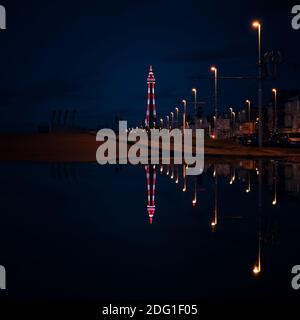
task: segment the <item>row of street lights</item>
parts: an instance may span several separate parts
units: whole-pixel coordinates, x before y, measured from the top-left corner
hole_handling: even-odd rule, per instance
[[[274,129],[275,133],[277,131],[278,121],[277,101],[277,98],[278,90],[274,88],[272,90],[274,100],[274,119],[273,121],[274,125]],[[251,102],[248,98],[246,101],[245,99],[245,104],[247,105],[248,121],[249,122],[251,122]],[[232,116],[233,110],[234,109],[230,108],[229,107],[230,113]]]
[[[262,24],[258,21],[254,21],[252,24],[253,28],[256,28],[258,32],[258,141],[259,147],[262,147],[263,139],[263,123],[262,100],[262,63],[261,44]],[[214,73],[214,121],[215,125],[218,117],[218,69],[215,65],[210,68],[210,71]],[[274,112],[275,116],[274,125],[275,130],[277,130],[277,89],[271,89],[274,94]],[[182,126],[184,130],[186,127],[186,111],[187,101],[182,99],[183,107],[183,113]],[[167,127],[172,128],[174,124],[174,112],[171,112],[169,117],[167,115]],[[195,117],[197,113],[197,89],[193,87],[192,92],[194,95],[194,99]],[[251,103],[248,99],[245,101],[248,107],[248,121],[251,122]],[[175,109],[176,113],[177,125],[178,123],[178,116],[179,110],[177,107]],[[231,117],[235,118],[235,112],[231,109]],[[161,127],[163,127],[163,119],[160,119],[161,123]],[[171,116],[171,126],[170,123],[170,118]]]

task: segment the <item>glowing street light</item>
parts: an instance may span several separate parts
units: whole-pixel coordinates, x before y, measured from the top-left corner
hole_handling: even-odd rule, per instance
[[[186,126],[186,107],[187,103],[185,99],[182,100],[183,106],[183,117],[182,121],[183,133]]]
[[[236,117],[236,113],[233,111],[232,110],[233,124],[235,124]]]
[[[246,193],[250,193],[251,191],[251,185],[250,174],[248,171],[248,186],[246,190],[245,189]]]
[[[275,185],[275,190],[274,197],[272,203],[272,204],[274,207],[277,203],[277,196],[276,187],[276,183]]]
[[[250,100],[246,99],[248,100],[245,101],[248,107],[248,122],[252,121],[251,120],[251,112],[250,107],[251,109],[251,104]]]
[[[230,107],[229,109],[230,113],[230,120],[232,123],[232,118],[233,108]]]
[[[178,127],[179,113],[179,108],[177,107],[175,107],[176,119],[177,127]]]
[[[217,171],[216,173],[216,168],[214,166],[213,177],[216,177]]]
[[[192,201],[192,204],[195,208],[197,201],[197,181],[195,181],[195,182],[194,197]]]
[[[235,169],[233,169],[233,173],[230,180],[229,184],[232,185],[234,182],[236,178]]]
[[[175,127],[174,126],[174,113],[172,112],[170,112],[171,120],[171,128]]]
[[[214,128],[216,128],[216,118],[217,120],[216,116],[213,116]]]
[[[218,70],[216,66],[212,66],[210,69],[213,73],[214,71],[214,96],[215,102],[214,100],[215,113],[216,119],[218,116],[218,105],[217,107],[218,101],[218,94],[217,96],[218,92]]]
[[[272,91],[272,92],[274,95],[274,130],[276,133],[277,129],[277,121],[278,123],[277,118],[277,89],[273,88]]]
[[[275,161],[274,170],[274,178],[273,176],[274,184],[274,192],[272,204],[273,206],[277,205],[277,166]]]
[[[215,179],[215,184],[214,201],[214,215],[213,219],[211,223],[212,231],[215,231],[216,225],[217,227],[218,219],[218,178],[216,174]]]
[[[182,167],[183,171],[182,175],[183,177],[183,186],[182,191],[185,192],[186,192],[187,189],[186,184],[186,167],[185,163]]]
[[[194,109],[195,113],[195,117],[197,113],[197,89],[195,88],[193,88],[192,91],[194,94],[194,107],[195,111]]]
[[[160,121],[160,125],[162,129],[163,127],[163,119],[161,118]]]
[[[261,23],[258,21],[253,21],[252,26],[258,30],[258,119],[259,117],[258,126],[258,143],[259,147],[262,147],[263,141],[263,131],[262,118],[263,120],[262,113],[262,70],[261,49]]]
[[[258,257],[257,262],[253,267],[252,271],[255,276],[258,276],[261,272],[261,239],[260,234],[259,232],[259,236],[258,253]]]

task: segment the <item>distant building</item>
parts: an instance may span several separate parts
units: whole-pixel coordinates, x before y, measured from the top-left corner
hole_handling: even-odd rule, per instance
[[[289,99],[288,100],[284,105],[284,130],[291,132],[299,132],[300,130],[300,94],[298,95],[293,97]]]
[[[279,91],[277,102],[277,129],[282,132],[300,132],[300,93],[282,93],[281,95]],[[267,129],[271,132],[275,131],[276,126],[275,106],[274,101],[270,101],[267,107],[266,120]]]

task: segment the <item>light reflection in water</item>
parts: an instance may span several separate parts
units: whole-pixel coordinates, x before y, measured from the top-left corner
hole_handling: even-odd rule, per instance
[[[262,200],[263,184],[268,186],[271,200],[269,203],[274,207],[278,204],[278,186],[281,185],[287,190],[292,176],[293,182],[299,176],[295,173],[294,169],[299,167],[299,164],[295,165],[291,164],[282,166],[284,173],[280,176],[278,172],[278,161],[264,162],[261,160],[247,160],[223,163],[215,161],[214,163],[207,162],[203,174],[211,177],[213,186],[213,193],[212,214],[209,223],[212,231],[216,233],[220,213],[222,216],[222,209],[219,205],[218,193],[220,188],[224,188],[224,186],[219,184],[219,177],[228,177],[229,185],[232,185],[237,182],[246,184],[246,194],[254,193],[251,199],[255,198],[257,193],[257,215],[258,219],[257,236],[258,241],[257,245],[253,245],[253,256],[255,261],[252,267],[252,274],[256,277],[262,273],[262,246],[267,237],[262,229]],[[189,181],[192,186],[190,190],[192,194],[192,206],[196,207],[198,196],[199,184],[202,184],[200,176],[186,176],[186,165],[160,165],[160,173],[167,176],[177,184],[180,184],[182,192],[187,193],[187,186]],[[147,210],[151,224],[155,213],[155,195],[156,173],[155,166],[146,166],[147,179],[148,199]],[[298,197],[300,192],[299,182],[298,181],[296,191]],[[252,190],[252,184],[257,187]],[[293,173],[287,174],[291,169]]]

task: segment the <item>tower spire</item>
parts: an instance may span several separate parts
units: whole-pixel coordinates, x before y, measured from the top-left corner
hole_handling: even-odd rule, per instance
[[[146,128],[151,128],[155,127],[156,123],[156,114],[155,95],[155,79],[153,71],[152,65],[150,65],[147,80],[148,91],[147,108],[146,114],[145,123]]]

